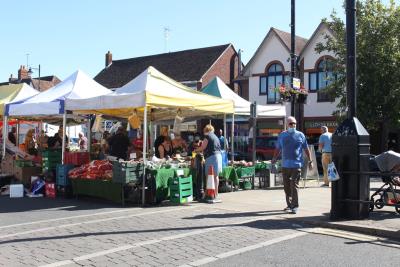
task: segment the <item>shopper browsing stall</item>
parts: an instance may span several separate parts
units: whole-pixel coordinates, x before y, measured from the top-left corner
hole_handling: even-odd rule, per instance
[[[186,143],[184,139],[182,138],[180,133],[176,133],[174,134],[175,138],[172,141],[172,146],[173,152],[174,154],[178,154],[187,153],[188,148]]]
[[[37,150],[37,145],[36,140],[34,136],[35,129],[30,129],[26,134],[24,143],[26,151],[29,155],[37,155],[38,151]]]
[[[163,136],[163,142],[160,144],[155,152],[155,156],[158,158],[162,159],[166,159],[168,157],[172,157],[173,154],[171,142],[169,137],[167,136]]]
[[[88,146],[88,141],[87,139],[81,131],[78,135],[79,137],[79,149],[82,150],[87,150]]]
[[[119,127],[115,135],[110,138],[109,141],[110,155],[118,158],[126,160],[127,158],[128,150],[130,146],[130,141],[128,137],[124,128],[123,127]]]
[[[218,138],[214,132],[214,127],[210,124],[205,126],[203,131],[205,138],[202,143],[200,147],[195,152],[203,152],[205,160],[205,169],[207,173],[208,169],[212,166],[214,170],[214,174],[215,188],[216,196],[218,196],[218,190],[219,180],[218,175],[222,170],[222,158],[220,142]]]

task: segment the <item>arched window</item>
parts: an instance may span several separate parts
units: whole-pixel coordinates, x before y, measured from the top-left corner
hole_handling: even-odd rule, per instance
[[[315,72],[310,72],[309,77],[309,90],[312,91],[317,91],[321,90],[325,88],[335,81],[336,77],[333,72],[333,61],[330,59],[324,59],[319,62]],[[330,97],[329,96],[326,92],[322,91],[323,92],[318,92],[318,101],[331,101]]]
[[[270,65],[267,71],[267,76],[264,76],[260,78],[260,95],[267,95],[267,103],[276,103],[280,101],[280,96],[279,92],[276,92],[275,88],[279,87],[281,85],[285,78],[282,66],[281,64],[275,64],[277,63]]]

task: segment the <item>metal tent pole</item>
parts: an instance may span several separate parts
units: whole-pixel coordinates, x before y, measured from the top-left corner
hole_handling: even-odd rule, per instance
[[[145,182],[146,178],[146,167],[147,159],[146,155],[147,147],[147,137],[148,139],[147,132],[147,105],[145,105],[144,110],[144,116],[143,139],[143,161],[144,167],[143,165],[144,171],[143,169],[142,186],[142,204],[144,207],[145,203],[145,192],[146,186]]]
[[[235,124],[234,126],[235,116],[233,112],[232,117],[232,121],[231,136],[231,159],[233,165],[234,157],[234,128]]]
[[[6,153],[6,146],[8,131],[8,116],[3,116],[3,141],[2,156],[4,160]]]
[[[65,141],[66,125],[66,110],[64,110],[63,117],[63,122],[62,127],[63,131],[62,140],[62,164],[64,164],[65,158]]]
[[[226,124],[226,114],[224,114],[224,119],[223,117],[224,123],[223,121],[224,125],[223,127],[224,127],[223,131],[224,131],[223,133],[226,137],[226,127],[227,129]],[[225,137],[224,148],[223,148],[226,152],[227,148],[227,140]]]

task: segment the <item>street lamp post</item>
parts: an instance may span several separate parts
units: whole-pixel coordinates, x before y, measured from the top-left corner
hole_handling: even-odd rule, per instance
[[[33,72],[32,69],[34,70],[38,70],[39,77],[38,78],[38,90],[41,91],[40,87],[41,71],[41,67],[39,63],[38,68],[30,67],[29,66],[28,74],[31,76]]]
[[[293,77],[294,79],[296,75],[295,68],[296,64],[295,45],[295,0],[291,0],[291,48],[291,52],[290,56],[291,60],[291,73],[290,77],[291,79],[290,84],[291,82],[291,88],[293,88]],[[296,99],[295,95],[291,95],[291,116],[295,116],[295,103]]]

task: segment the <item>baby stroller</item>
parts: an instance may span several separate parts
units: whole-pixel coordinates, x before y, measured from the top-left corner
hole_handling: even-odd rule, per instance
[[[371,201],[373,202],[370,206],[370,211],[373,211],[374,207],[381,209],[385,206],[394,206],[396,211],[400,214],[400,177],[395,174],[400,172],[400,154],[392,151],[387,151],[375,157],[375,161],[379,169],[382,173],[382,178],[384,185],[378,189],[375,193],[371,195]]]

